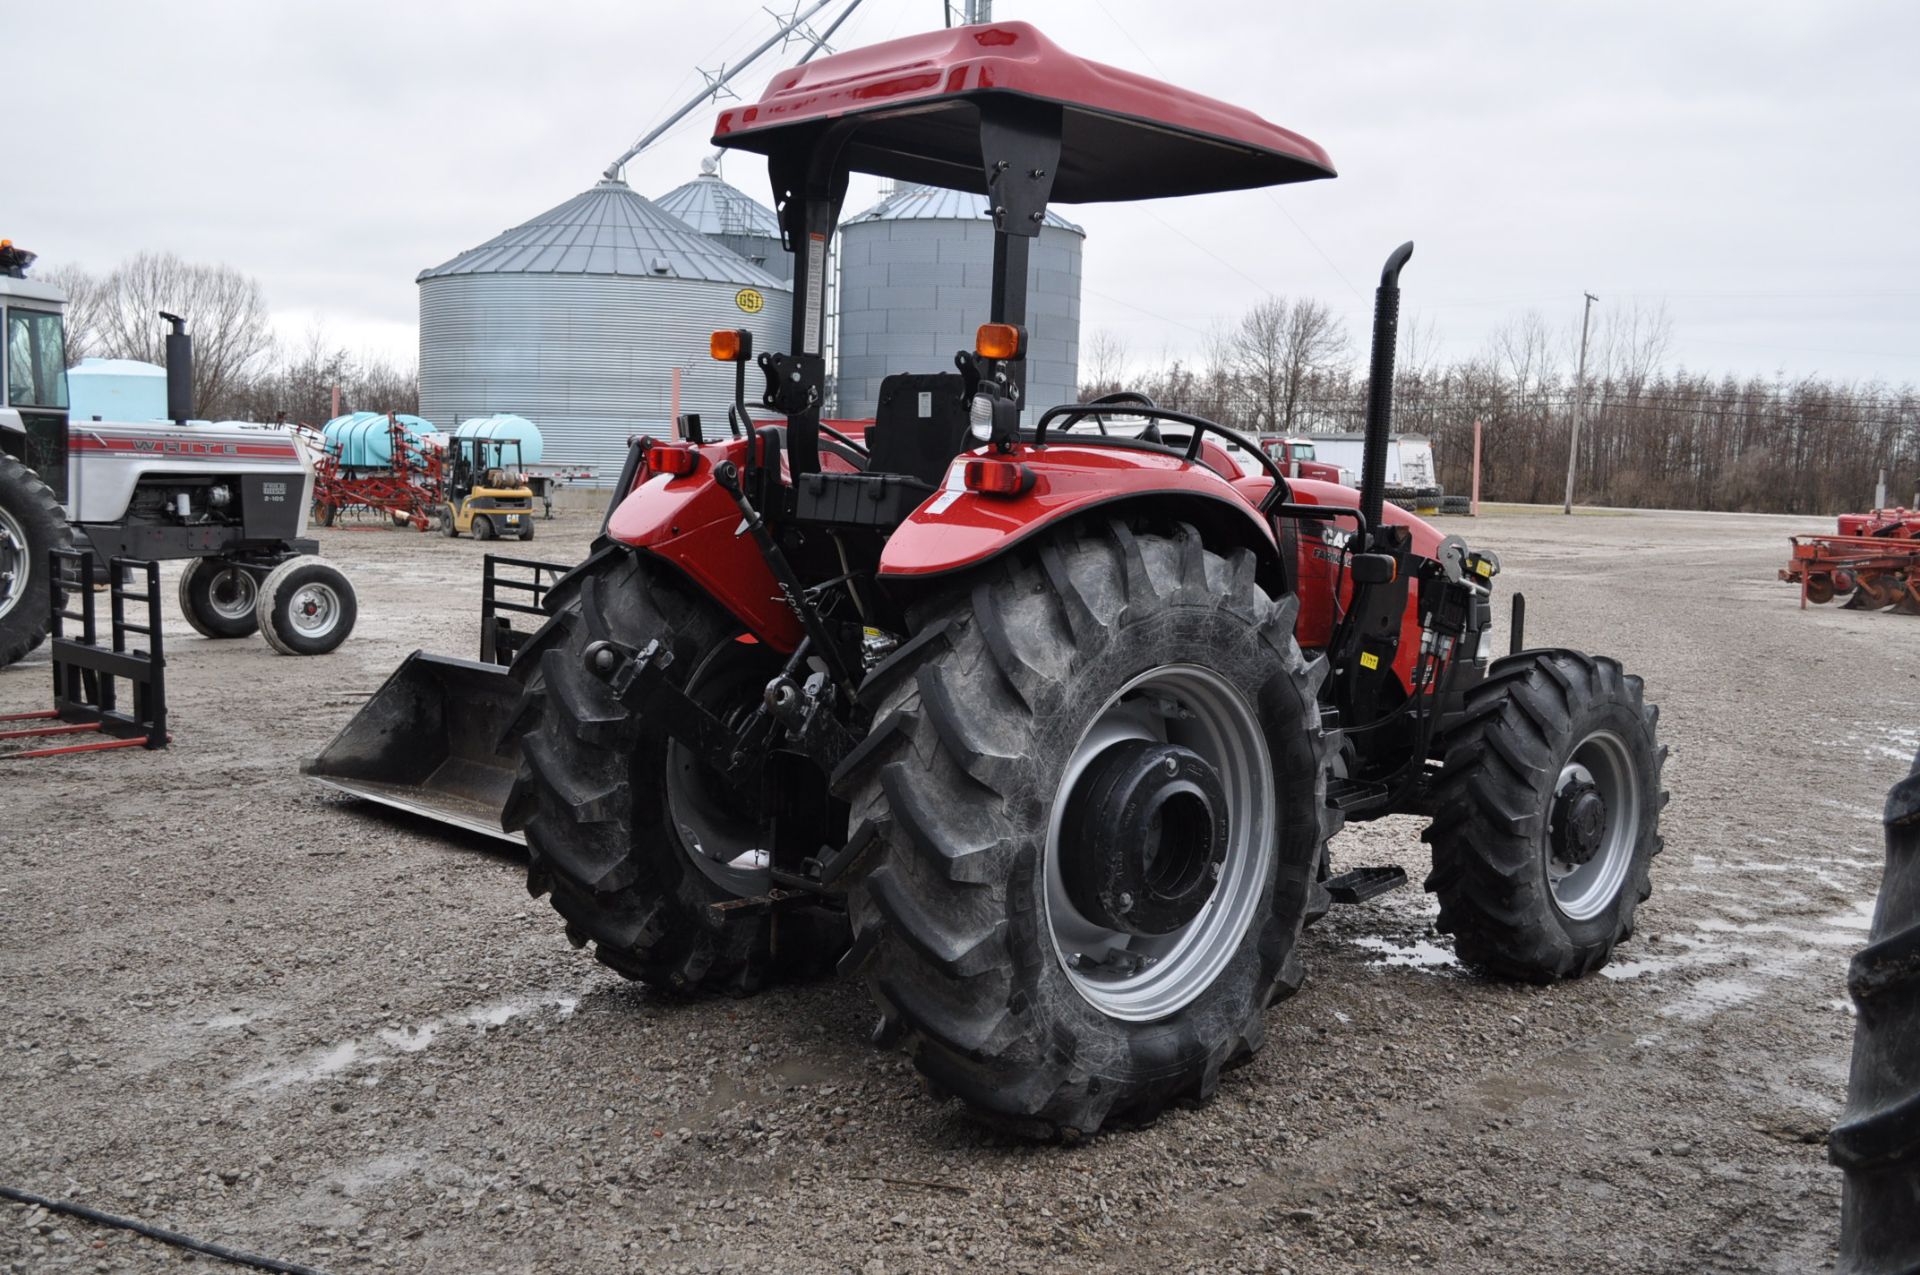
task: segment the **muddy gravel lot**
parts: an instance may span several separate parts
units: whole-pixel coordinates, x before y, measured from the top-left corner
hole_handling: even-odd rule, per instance
[[[864,988],[843,980],[776,989],[747,1000],[674,1001],[624,982],[571,947],[510,849],[329,795],[297,773],[409,651],[474,653],[482,545],[383,529],[320,532],[323,548],[359,585],[361,625],[341,653],[308,661],[274,656],[260,640],[209,642],[170,612],[166,624],[174,747],[13,764],[0,771],[0,1181],[330,1271],[1295,1271],[1809,1271],[1832,1265],[1840,1190],[1822,1141],[1841,1104],[1851,1033],[1844,964],[1863,939],[1881,864],[1879,806],[1920,743],[1920,620],[1828,608],[1803,611],[1775,576],[1791,531],[1825,529],[1825,519],[1511,511],[1450,525],[1502,554],[1502,588],[1528,594],[1530,641],[1612,652],[1645,678],[1670,747],[1665,844],[1636,936],[1601,975],[1547,989],[1492,983],[1462,970],[1433,926],[1417,820],[1391,820],[1341,834],[1335,867],[1402,862],[1414,886],[1332,914],[1306,936],[1307,986],[1271,1013],[1265,1052],[1225,1079],[1213,1104],[1069,1147],[1012,1142],[924,1095],[908,1061],[868,1044],[873,1017]],[[150,1240],[0,1203],[0,1270],[173,1271],[190,1259]],[[43,706],[45,653],[0,674],[0,713]],[[540,524],[537,557],[580,557],[598,518],[580,513]]]

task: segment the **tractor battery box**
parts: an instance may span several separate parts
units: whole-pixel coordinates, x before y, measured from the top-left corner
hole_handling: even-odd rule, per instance
[[[793,489],[793,517],[800,521],[863,527],[890,528],[898,525],[934,492],[934,485],[898,474],[842,473],[812,473],[799,476]]]

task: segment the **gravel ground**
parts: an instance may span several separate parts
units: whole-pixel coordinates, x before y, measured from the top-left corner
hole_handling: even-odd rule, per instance
[[[1462,972],[1415,888],[1334,913],[1306,937],[1307,988],[1271,1013],[1268,1046],[1205,1107],[1070,1148],[1005,1141],[923,1095],[906,1059],[871,1048],[865,990],[836,980],[735,1000],[672,1001],[627,984],[572,949],[510,852],[327,795],[296,773],[409,650],[474,651],[482,545],[377,529],[319,533],[361,590],[361,629],[340,654],[312,661],[275,657],[258,639],[216,644],[166,620],[174,747],[21,764],[3,771],[6,875],[0,879],[0,1181],[329,1270],[1197,1271],[1806,1271],[1832,1265],[1840,1186],[1821,1141],[1841,1102],[1850,1037],[1844,962],[1863,939],[1880,866],[1879,805],[1920,742],[1920,629],[1912,618],[1797,607],[1774,577],[1791,531],[1824,529],[1825,519],[1511,511],[1448,524],[1502,553],[1502,587],[1529,595],[1529,638],[1619,655],[1662,706],[1672,800],[1641,931],[1603,975],[1549,989],[1499,985]],[[178,1270],[184,1256],[145,1239],[0,1204],[0,1270]],[[1417,822],[1397,819],[1342,834],[1338,864],[1399,862],[1423,876]],[[538,556],[578,558],[598,520],[580,513],[539,527]],[[0,674],[0,712],[41,706],[45,656]]]

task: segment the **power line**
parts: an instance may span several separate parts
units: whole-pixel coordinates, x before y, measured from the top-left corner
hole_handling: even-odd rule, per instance
[[[1321,258],[1354,296],[1364,304],[1367,299],[1337,265],[1279,200],[1270,188],[1262,191],[1293,227]]]

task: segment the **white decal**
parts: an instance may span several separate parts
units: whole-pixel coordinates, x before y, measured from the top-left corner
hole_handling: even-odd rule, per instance
[[[951,467],[940,494],[927,509],[928,515],[937,515],[943,513],[955,503],[965,492],[964,471],[965,461],[956,461]]]

